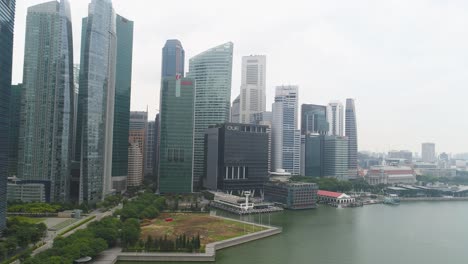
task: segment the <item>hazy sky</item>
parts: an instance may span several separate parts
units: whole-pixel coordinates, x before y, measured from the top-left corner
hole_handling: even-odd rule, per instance
[[[228,41],[234,42],[234,62],[231,100],[239,94],[241,56],[253,54],[265,54],[267,58],[267,109],[271,109],[275,85],[296,84],[300,86],[300,103],[325,104],[336,98],[344,103],[347,97],[356,98],[359,150],[384,151],[391,149],[409,149],[420,153],[420,143],[427,141],[436,142],[436,152],[468,152],[468,18],[468,2],[461,0],[387,0],[383,1],[367,0],[290,0],[286,1],[256,0],[177,0],[165,1],[143,0],[113,0],[115,11],[135,22],[132,100],[132,110],[144,110],[149,105],[150,116],[155,116],[159,103],[159,92],[161,68],[161,51],[166,39],[175,38],[181,40],[186,53],[186,72],[189,58],[209,48]],[[17,0],[17,14],[15,36],[13,83],[21,82],[27,6],[47,1],[39,0]],[[75,63],[79,63],[81,18],[87,15],[88,0],[71,0],[75,53]]]

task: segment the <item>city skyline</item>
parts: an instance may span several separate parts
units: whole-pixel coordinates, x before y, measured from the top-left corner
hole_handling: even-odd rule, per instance
[[[161,64],[160,50],[167,39],[180,39],[186,51],[186,66],[188,58],[216,44],[231,41],[236,45],[233,68],[232,96],[239,94],[241,74],[241,57],[253,54],[264,54],[268,57],[267,96],[267,111],[274,99],[274,87],[286,82],[303,86],[299,103],[324,104],[333,99],[355,98],[358,106],[359,128],[359,149],[382,152],[394,149],[409,149],[418,153],[421,142],[436,142],[440,151],[451,153],[468,152],[468,144],[462,137],[468,130],[468,125],[452,117],[466,114],[468,110],[463,108],[461,89],[468,80],[463,74],[467,67],[457,62],[459,57],[468,56],[462,47],[466,45],[466,40],[458,37],[466,26],[461,11],[466,4],[458,3],[443,5],[437,3],[392,1],[381,5],[371,5],[369,1],[360,1],[337,8],[334,3],[311,3],[313,8],[306,8],[306,1],[293,1],[285,6],[277,3],[256,2],[245,14],[247,23],[237,20],[237,13],[246,10],[243,2],[222,9],[216,14],[208,14],[213,1],[198,3],[184,3],[180,11],[187,18],[172,25],[162,22],[172,15],[170,10],[175,3],[150,3],[116,0],[112,3],[122,15],[138,22],[135,31],[135,60],[132,97],[132,110],[142,110],[149,106],[150,110],[149,116],[155,116],[158,107]],[[13,84],[21,82],[26,8],[46,1],[38,0],[26,0],[17,3],[14,57]],[[75,58],[79,58],[79,35],[82,17],[86,16],[88,1],[70,0],[74,28]],[[426,122],[425,116],[438,119],[460,132],[445,138],[444,133],[434,122]],[[269,8],[267,21],[260,20],[256,12],[265,4]],[[278,15],[284,11],[295,12],[294,19],[287,21]],[[419,19],[413,19],[411,12],[418,9]],[[434,28],[430,31],[418,30],[427,27]],[[266,33],[260,35],[259,27]],[[290,52],[290,56],[283,56],[285,52]],[[219,21],[214,24],[210,23],[214,19]],[[255,22],[258,27],[250,27]],[[392,88],[396,92],[388,93]],[[396,101],[400,107],[394,107]]]

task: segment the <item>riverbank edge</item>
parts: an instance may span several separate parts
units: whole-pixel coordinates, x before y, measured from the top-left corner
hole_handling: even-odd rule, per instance
[[[468,201],[468,197],[427,197],[414,197],[410,198],[406,197],[399,197],[400,201],[403,202],[423,201]]]
[[[129,252],[122,252],[111,249],[104,252],[100,255],[106,256],[102,259],[98,259],[92,263],[97,264],[114,264],[120,261],[151,262],[155,262],[159,261],[164,262],[214,262],[216,259],[216,251],[246,243],[279,234],[282,232],[282,228],[256,224],[254,225],[266,228],[268,229],[257,232],[238,237],[212,243],[206,245],[205,249],[205,253],[171,253],[157,252],[151,253]],[[237,219],[225,218],[229,220],[252,225],[252,223],[236,220]],[[224,217],[215,216],[219,218],[224,218]]]

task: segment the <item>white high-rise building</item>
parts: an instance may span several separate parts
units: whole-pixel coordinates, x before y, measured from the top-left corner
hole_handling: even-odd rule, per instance
[[[294,175],[300,174],[300,130],[297,129],[298,121],[298,86],[277,86],[276,91],[275,102],[273,103],[272,110],[273,114],[272,127],[272,171],[277,171],[282,169]]]
[[[433,143],[422,143],[422,161],[425,162],[432,163],[436,161],[435,146],[435,144]]]
[[[329,124],[329,135],[342,136],[344,136],[344,108],[342,103],[338,101],[331,101],[327,106],[327,120]]]
[[[264,112],[266,109],[266,96],[265,92],[266,88],[266,56],[262,55],[254,55],[250,56],[244,56],[242,59],[242,73],[240,93],[240,123],[251,123],[251,118],[254,113]]]

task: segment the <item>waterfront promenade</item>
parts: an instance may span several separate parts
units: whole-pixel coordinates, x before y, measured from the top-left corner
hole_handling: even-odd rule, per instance
[[[147,262],[153,261],[176,262],[214,262],[216,259],[216,251],[226,248],[250,242],[256,240],[276,235],[282,233],[282,228],[255,224],[255,225],[267,228],[266,230],[261,231],[225,240],[212,243],[206,245],[204,253],[185,253],[163,252],[151,252],[147,253],[133,252],[122,252],[120,248],[115,248],[104,251],[91,263],[96,264],[114,264],[118,261],[124,261]],[[252,225],[252,223],[231,219],[228,220],[242,222],[249,225]]]

